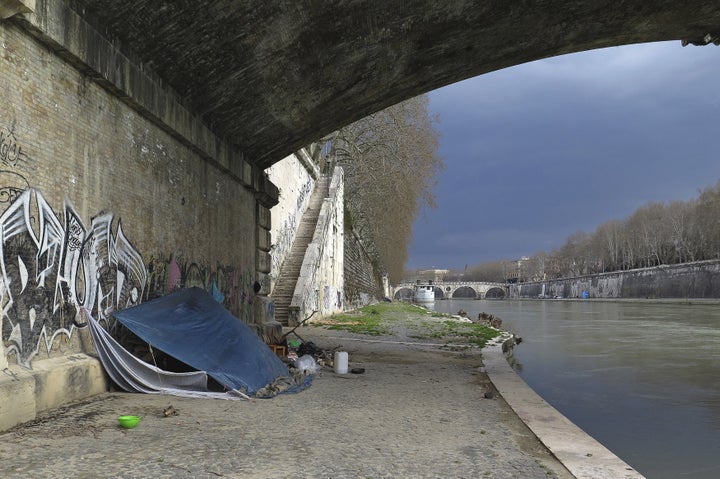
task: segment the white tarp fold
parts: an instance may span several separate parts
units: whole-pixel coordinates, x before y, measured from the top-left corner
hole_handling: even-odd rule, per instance
[[[181,373],[166,371],[143,361],[134,356],[119,344],[89,313],[85,311],[89,328],[101,362],[111,379],[120,387],[129,392],[136,392],[152,394],[164,394],[187,397],[229,399],[248,399],[247,395],[239,391],[215,392],[207,390],[208,374],[203,371],[197,371]]]

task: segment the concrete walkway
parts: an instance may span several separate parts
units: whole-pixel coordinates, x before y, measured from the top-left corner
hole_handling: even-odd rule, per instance
[[[283,395],[270,400],[242,401],[207,400],[120,393],[104,393],[90,400],[45,414],[0,436],[0,478],[90,478],[103,477],[138,478],[475,478],[569,479],[573,476],[548,451],[510,409],[502,398],[485,399],[484,394],[493,389],[481,367],[480,350],[448,351],[433,343],[417,344],[391,337],[375,338],[379,342],[368,342],[347,333],[308,327],[301,330],[303,337],[326,349],[340,347],[349,353],[350,367],[365,367],[365,374],[338,375],[327,369],[318,374],[311,388],[295,395]],[[144,417],[137,429],[126,430],[117,427],[116,416],[135,413]],[[163,417],[162,410],[172,404],[179,412],[178,416]]]

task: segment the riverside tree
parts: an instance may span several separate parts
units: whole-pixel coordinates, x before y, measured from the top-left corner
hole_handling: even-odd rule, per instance
[[[346,224],[350,225],[360,237],[379,270],[387,272],[390,280],[396,282],[401,279],[408,253],[413,224],[423,206],[435,207],[435,199],[433,189],[437,181],[437,176],[443,165],[438,153],[438,134],[435,127],[437,120],[429,114],[427,95],[421,95],[368,116],[335,132],[328,140],[326,148],[330,160],[343,167],[345,174],[345,192]]]
[[[600,225],[594,232],[589,234],[579,231],[568,237],[563,245],[550,253],[541,252],[534,255],[525,264],[524,276],[520,279],[526,281],[548,278],[568,277],[614,271],[674,264],[696,261],[720,259],[720,181],[714,186],[700,191],[698,198],[688,201],[675,201],[667,204],[651,202],[637,209],[634,213],[624,220],[611,220]],[[464,276],[465,280],[485,280],[490,277],[500,278],[494,263],[483,263],[469,268]],[[515,260],[506,260],[509,264]]]

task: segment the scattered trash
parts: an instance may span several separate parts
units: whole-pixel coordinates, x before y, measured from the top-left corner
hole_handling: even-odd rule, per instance
[[[299,370],[305,372],[314,373],[319,370],[319,366],[314,357],[308,354],[306,354],[299,357],[295,363],[295,367]]]
[[[141,416],[128,415],[118,416],[118,422],[121,427],[128,429],[134,428],[138,425],[141,420]]]
[[[300,356],[308,355],[315,356],[319,356],[323,354],[323,350],[310,341],[311,342],[305,342],[300,345],[297,349],[297,354]]]
[[[176,416],[180,414],[179,413],[177,409],[176,409],[171,405],[169,405],[169,406],[163,409],[163,413],[164,417]]]
[[[336,351],[334,358],[334,367],[335,373],[340,374],[347,374],[348,370],[348,352]]]
[[[290,367],[291,372],[295,371],[304,374],[313,374],[320,371],[325,367],[333,369],[336,374],[346,375],[349,372],[355,374],[364,374],[365,368],[353,368],[350,372],[348,365],[348,353],[344,351],[336,351],[342,346],[337,346],[331,349],[323,349],[319,347],[311,341],[305,342],[297,340],[287,340],[288,350],[286,361]]]

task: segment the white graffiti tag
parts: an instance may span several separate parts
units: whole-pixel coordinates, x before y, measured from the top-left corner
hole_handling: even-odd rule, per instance
[[[92,219],[90,230],[85,227],[77,214],[69,205],[65,204],[65,225],[63,226],[40,192],[33,189],[26,189],[0,217],[0,328],[2,339],[11,343],[5,350],[16,355],[18,363],[28,368],[43,343],[49,352],[55,338],[62,334],[71,336],[75,326],[73,320],[81,308],[92,310],[107,323],[111,310],[132,306],[140,302],[147,277],[147,272],[141,256],[132,246],[123,233],[120,221],[113,236],[113,215],[105,214]]]

